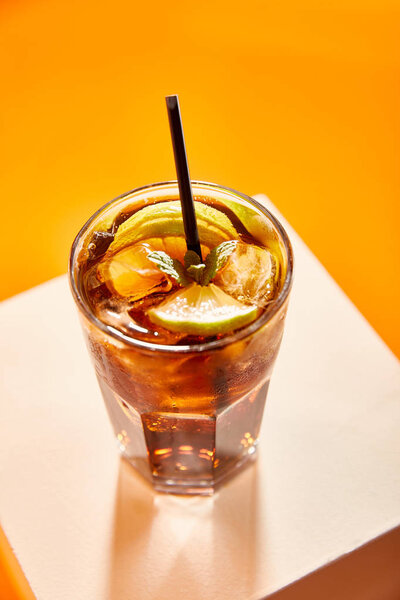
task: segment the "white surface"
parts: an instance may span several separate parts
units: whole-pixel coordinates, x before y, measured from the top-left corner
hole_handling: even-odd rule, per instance
[[[0,516],[3,526],[38,600],[258,600],[400,524],[400,369],[395,358],[295,234],[289,229],[295,250],[296,274],[284,339],[273,377],[263,424],[258,462],[210,498],[183,498],[155,494],[128,465],[120,461],[64,276],[4,302],[0,307],[0,409]]]

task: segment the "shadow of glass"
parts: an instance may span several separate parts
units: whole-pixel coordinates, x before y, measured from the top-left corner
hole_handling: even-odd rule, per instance
[[[379,537],[349,554],[300,580],[280,591],[267,596],[268,600],[332,600],[398,600],[400,596],[400,526],[384,535]]]
[[[126,581],[131,571],[131,560],[145,547],[156,509],[154,505],[154,493],[150,488],[124,459],[120,459],[118,481],[116,490],[114,514],[114,526],[111,546],[109,588],[107,596],[110,600],[114,600],[126,597],[128,582]]]
[[[181,496],[157,494],[136,473],[129,464],[121,460],[115,503],[114,529],[111,551],[108,596],[109,600],[126,600],[141,598],[158,600],[181,599],[202,600],[206,597],[230,600],[253,596],[257,577],[254,571],[258,541],[257,533],[258,497],[257,461],[249,466],[211,497]],[[221,581],[230,583],[221,591]]]
[[[114,525],[107,598],[111,600],[135,600],[140,597],[149,600],[202,600],[206,598],[222,600],[265,599],[260,590],[270,567],[265,550],[265,527],[260,526],[260,474],[256,461],[210,497],[184,496],[157,494],[135,471],[127,462],[121,460],[115,503]],[[400,596],[400,528],[398,528],[274,594],[267,595],[268,600],[383,600],[398,600]]]

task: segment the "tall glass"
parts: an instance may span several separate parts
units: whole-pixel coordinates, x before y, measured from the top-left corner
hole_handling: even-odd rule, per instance
[[[177,182],[166,182],[139,188],[117,198],[103,207],[88,220],[74,240],[70,260],[70,284],[79,312],[83,331],[121,454],[159,491],[184,494],[211,494],[220,483],[234,474],[255,457],[263,411],[273,367],[281,341],[292,278],[293,257],[289,239],[281,224],[267,209],[251,198],[233,190],[209,183],[192,182],[194,198],[226,206],[240,217],[245,214],[247,230],[258,240],[265,236],[278,252],[283,272],[282,284],[279,294],[258,319],[235,333],[210,342],[193,345],[162,345],[132,338],[100,321],[93,312],[85,298],[82,280],[82,260],[94,231],[107,229],[120,213],[151,203],[179,199]]]

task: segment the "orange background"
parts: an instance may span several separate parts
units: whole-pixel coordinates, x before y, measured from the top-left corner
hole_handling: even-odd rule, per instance
[[[94,210],[111,198],[141,184],[175,178],[164,96],[179,92],[192,177],[220,183],[248,193],[266,192],[389,346],[400,356],[399,198],[400,194],[400,3],[386,0],[344,0],[339,2],[193,1],[135,1],[3,0],[0,5],[0,61],[1,69],[0,126],[2,137],[0,152],[2,227],[0,238],[0,298],[5,298],[66,271],[69,246],[78,229]]]

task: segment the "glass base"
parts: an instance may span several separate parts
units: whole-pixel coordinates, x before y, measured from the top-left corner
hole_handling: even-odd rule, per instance
[[[262,383],[250,393],[226,406],[211,413],[167,412],[140,412],[111,389],[105,381],[98,378],[115,433],[120,451],[126,460],[159,492],[188,495],[210,495],[222,484],[235,475],[244,467],[255,458],[259,432],[269,381]]]
[[[162,493],[166,493],[178,495],[197,495],[210,496],[214,494],[220,486],[224,484],[254,462],[257,457],[257,445],[254,445],[235,465],[231,466],[230,470],[218,478],[201,480],[197,479],[192,480],[188,479],[180,479],[177,477],[173,479],[164,479],[148,476],[142,469],[138,469],[137,461],[131,460],[121,451],[121,455],[135,470],[141,476],[150,484],[155,491]]]

